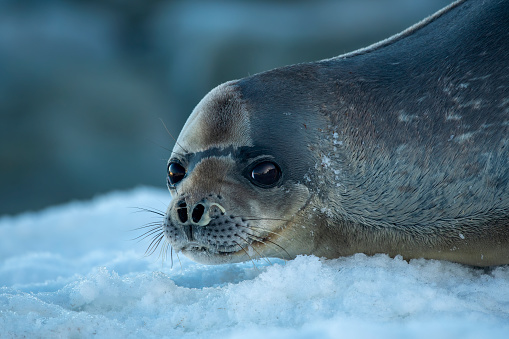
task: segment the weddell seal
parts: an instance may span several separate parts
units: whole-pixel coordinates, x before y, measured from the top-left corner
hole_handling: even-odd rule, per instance
[[[200,263],[213,264],[239,262],[264,257],[291,259],[303,253],[332,259],[357,253],[399,255],[406,259],[417,258],[440,259],[480,266],[509,264],[509,0],[467,1],[456,2],[400,34],[364,49],[330,59],[279,68],[220,85],[205,96],[189,117],[178,138],[168,163],[168,186],[173,198],[166,212],[161,230],[172,249]]]

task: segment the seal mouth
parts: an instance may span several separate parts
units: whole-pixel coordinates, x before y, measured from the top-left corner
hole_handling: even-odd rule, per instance
[[[208,244],[204,244],[196,242],[191,242],[186,244],[181,248],[177,251],[184,253],[205,254],[213,256],[229,256],[242,251],[244,249],[238,250],[239,246],[237,245],[232,246],[228,246],[224,248],[217,248]],[[245,245],[250,246],[253,244],[251,243]]]
[[[209,264],[231,262],[238,262],[256,259],[261,259],[268,256],[285,257],[290,257],[287,251],[272,238],[281,236],[275,230],[271,230],[267,225],[255,223],[258,221],[264,221],[272,219],[262,217],[258,218],[241,216],[231,214],[221,213],[212,217],[208,224],[204,226],[190,223],[181,224],[167,216],[164,227],[165,236],[169,244],[176,253],[181,253],[195,261]]]
[[[263,230],[258,227],[250,225],[249,219],[243,218],[239,216],[229,215],[223,213],[212,218],[207,225],[202,225],[187,223],[183,225],[177,223],[168,218],[165,226],[166,236],[175,251],[197,255],[220,256],[225,256],[237,254],[241,252],[246,253],[255,243],[257,247],[270,241],[267,238],[269,232]]]
[[[232,259],[227,259],[238,255],[244,253],[245,249],[239,250],[233,247],[230,250],[229,248],[219,249],[213,247],[207,246],[203,244],[194,243],[192,244],[187,244],[182,248],[180,250],[181,253],[196,260],[200,261],[204,260],[207,262],[219,260],[214,258],[225,258],[225,260],[229,261]],[[202,258],[201,260],[197,258]]]
[[[205,252],[210,251],[210,248],[202,244],[201,244],[194,242],[193,243],[189,243],[184,246],[180,249],[180,251],[197,252]]]

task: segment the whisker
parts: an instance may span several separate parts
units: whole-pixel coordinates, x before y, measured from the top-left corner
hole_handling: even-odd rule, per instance
[[[135,207],[130,207],[128,208],[140,210],[137,212],[144,212],[157,213],[164,214],[164,211],[162,210],[157,209],[153,208],[149,208],[145,207],[133,206]]]
[[[149,138],[145,139],[157,146],[169,152],[172,152],[172,150],[160,144],[152,139]]]
[[[237,242],[233,241],[235,244],[241,248],[251,261],[254,267],[258,272],[259,270],[254,262],[254,261],[247,251],[239,244]]]
[[[159,121],[160,120],[164,127],[167,132],[170,136],[180,148],[183,148],[181,149],[185,151],[183,152],[190,153],[183,147],[182,147],[169,131],[166,125],[162,119],[160,117]]]
[[[183,273],[183,269],[182,264],[177,252],[175,252],[177,259],[178,259],[181,270]]]
[[[166,250],[167,252],[169,247],[170,249],[170,264],[171,262],[170,269],[174,268],[173,267],[173,248],[172,248],[170,243],[168,241],[167,244],[167,248]]]
[[[154,237],[154,238],[151,243],[146,250],[144,254],[145,256],[149,256],[152,255],[157,248],[158,247],[154,247],[155,243],[161,238],[159,237]]]
[[[138,207],[132,207],[130,208],[137,209],[136,213],[143,212],[147,212],[155,214],[161,216],[165,217],[165,212],[159,210],[146,208]]]
[[[266,238],[263,238],[258,235],[253,234],[246,232],[250,237],[251,235],[255,241],[261,242],[265,244],[267,242],[275,246],[276,246],[286,253],[289,259],[291,256],[282,246],[271,240]],[[250,231],[260,232],[262,232],[255,229],[256,228],[260,229],[266,232],[277,235],[288,240],[288,239],[281,235],[277,233],[266,230],[264,228],[253,226],[248,226],[250,227],[244,226],[240,226]]]
[[[158,247],[160,243],[164,238],[164,232],[161,231],[160,233],[156,234],[145,252],[145,256],[149,256],[153,254]]]
[[[269,244],[273,245],[277,247],[276,250],[281,254],[284,254],[280,252],[279,251],[277,248],[278,248],[285,252],[288,259],[292,258],[291,257],[291,255],[280,245],[273,241],[269,239],[263,239],[260,237],[252,234],[248,234],[256,241],[261,242],[269,246]],[[286,255],[282,255],[284,260],[284,256]]]
[[[163,227],[163,223],[161,222],[151,222],[139,227],[129,230],[130,231],[134,231],[141,230],[147,228]]]
[[[130,240],[134,240],[132,241],[139,239],[138,242],[139,242],[151,236],[151,235],[158,234],[162,234],[162,232],[159,228],[155,228],[155,229],[150,230],[135,238],[134,238]]]
[[[167,252],[169,247],[171,246],[169,242],[165,237],[164,240],[164,241],[159,254],[158,259],[161,258],[161,265],[163,266],[165,261],[167,257]]]
[[[247,233],[247,232],[245,233],[249,235],[248,239],[255,241],[260,242],[267,246],[274,245],[278,247],[280,247],[278,248],[275,248],[282,257],[283,259],[285,256],[286,255],[279,250],[279,249],[280,248],[283,249],[284,250],[281,246],[268,239],[264,239],[253,234]],[[285,251],[288,256],[289,256],[288,252]],[[270,264],[272,265],[273,264],[269,261]]]
[[[168,248],[170,251],[170,268],[173,268],[173,249],[169,241],[166,241],[165,255],[167,258],[168,254]]]
[[[249,221],[253,220],[257,221],[264,220],[281,221],[289,222],[292,221],[288,219],[276,218],[263,218],[252,216],[239,216],[231,215],[235,218],[241,218],[244,220],[249,220]]]
[[[258,251],[252,246],[250,247],[257,253],[259,258],[265,260],[269,265],[273,265],[272,264],[268,258],[264,256],[261,255],[259,251]],[[249,247],[250,242],[246,239],[237,234],[237,236],[245,242]]]
[[[278,233],[271,231],[268,230],[262,227],[255,226],[251,225],[247,226],[239,225],[240,226],[248,229],[252,229],[254,231],[261,232],[263,231],[268,233],[271,234],[276,235],[286,240],[291,241],[288,238]],[[261,231],[259,231],[260,229]]]

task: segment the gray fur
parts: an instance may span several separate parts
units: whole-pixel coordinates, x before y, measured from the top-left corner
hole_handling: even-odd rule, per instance
[[[314,254],[331,258],[361,252],[443,259],[481,266],[509,264],[509,25],[509,2],[501,0],[481,1],[470,0],[457,2],[410,29],[377,45],[336,58],[277,69],[225,84],[210,93],[190,118],[199,129],[184,128],[172,158],[184,162],[188,176],[171,191],[175,198],[168,210],[165,229],[174,232],[168,238],[175,248],[200,261],[210,263],[241,261],[257,255],[291,258],[299,254]],[[257,221],[246,221],[241,227],[257,236],[240,238],[225,247],[207,245],[198,252],[186,251],[185,231],[175,220],[175,205],[184,198],[193,206],[202,199],[223,205],[228,212],[245,219],[257,215]],[[243,172],[258,157],[268,157],[278,162],[283,174],[280,186],[268,189],[253,187]],[[214,227],[196,227],[196,232],[215,231]],[[225,118],[230,126],[212,141],[224,125]],[[207,163],[212,161],[218,170],[211,171]],[[204,234],[200,243],[211,243]]]

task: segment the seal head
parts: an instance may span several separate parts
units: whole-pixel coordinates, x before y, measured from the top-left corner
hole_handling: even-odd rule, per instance
[[[256,100],[243,100],[244,92],[238,82],[231,82],[222,85],[211,91],[197,106],[186,123],[178,139],[173,153],[168,163],[168,185],[173,198],[168,210],[165,225],[165,234],[174,249],[197,261],[205,263],[217,263],[242,261],[261,256],[292,258],[301,251],[292,251],[281,239],[287,239],[297,243],[296,235],[304,225],[294,225],[297,215],[311,200],[310,189],[304,184],[306,172],[315,161],[313,153],[303,154],[309,142],[304,120],[295,113],[295,107],[284,104],[285,99],[273,97],[287,107],[277,108],[276,100],[259,107]],[[312,244],[303,242],[302,249],[311,248]],[[281,120],[276,124],[265,123],[272,120]],[[309,121],[309,129],[317,123]]]

